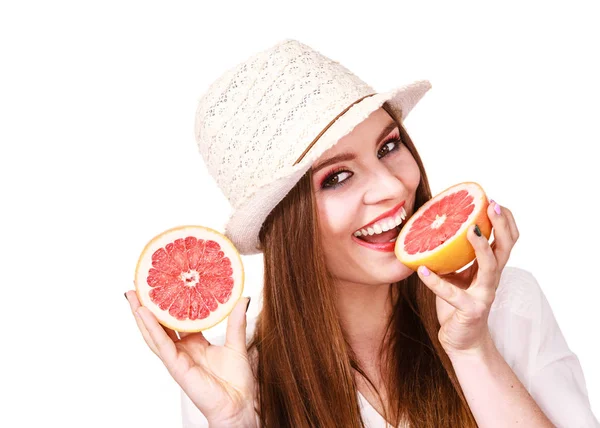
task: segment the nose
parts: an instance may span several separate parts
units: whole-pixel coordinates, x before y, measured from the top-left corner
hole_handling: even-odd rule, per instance
[[[388,200],[398,200],[406,193],[404,185],[400,178],[394,175],[386,166],[380,164],[370,170],[369,178],[366,183],[366,188],[363,199],[364,203],[368,205],[375,204]]]

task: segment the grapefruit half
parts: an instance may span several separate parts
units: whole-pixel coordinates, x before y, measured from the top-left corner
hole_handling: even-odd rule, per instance
[[[439,193],[417,210],[405,224],[397,239],[395,247],[395,255],[403,264],[416,271],[420,265],[424,265],[437,274],[442,275],[457,271],[471,262],[475,259],[475,252],[467,237],[468,228],[476,223],[485,237],[489,239],[492,230],[492,226],[487,214],[487,208],[489,204],[486,194],[479,184],[472,182],[463,182],[455,185]]]
[[[213,229],[201,226],[179,226],[165,231],[153,238],[144,248],[137,263],[134,282],[139,301],[153,313],[161,324],[176,331],[187,332],[195,332],[205,330],[217,324],[228,316],[241,296],[244,282],[244,271],[240,254],[228,238]]]

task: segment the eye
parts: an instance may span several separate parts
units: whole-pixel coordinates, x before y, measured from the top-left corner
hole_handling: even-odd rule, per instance
[[[379,159],[394,151],[398,149],[400,145],[400,140],[394,139],[386,142],[385,142],[379,150],[377,155]]]
[[[352,173],[346,170],[339,170],[333,172],[327,176],[323,182],[322,181],[321,187],[325,189],[332,189],[342,185],[347,181],[349,177],[353,175]]]

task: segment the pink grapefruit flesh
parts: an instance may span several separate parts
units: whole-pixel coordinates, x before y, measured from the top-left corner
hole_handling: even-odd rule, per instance
[[[451,187],[441,192],[423,205],[404,225],[396,241],[395,250],[396,257],[404,264],[414,270],[423,265],[440,275],[451,273],[461,269],[475,259],[475,252],[467,237],[468,228],[474,224],[478,225],[483,235],[489,240],[492,230],[492,226],[487,214],[488,200],[481,186],[472,182],[464,182]]]
[[[143,250],[137,263],[134,282],[139,301],[153,313],[161,324],[174,330],[184,332],[192,332],[205,330],[219,323],[231,312],[242,294],[244,281],[244,271],[241,258],[236,248],[224,235],[212,229],[201,226],[181,226],[163,232],[152,239]]]

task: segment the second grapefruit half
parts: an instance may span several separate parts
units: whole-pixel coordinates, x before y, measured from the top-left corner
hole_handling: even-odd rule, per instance
[[[402,229],[396,241],[395,250],[396,257],[405,265],[416,271],[419,266],[424,265],[437,274],[442,275],[457,271],[475,259],[475,252],[467,237],[468,228],[474,224],[478,225],[483,235],[489,240],[492,230],[492,226],[487,214],[487,208],[489,204],[486,194],[479,184],[471,182],[465,182],[453,186],[439,193],[417,210],[406,223]]]
[[[143,250],[136,267],[135,278],[135,286],[139,302],[153,313],[161,324],[174,330],[184,332],[194,332],[208,329],[223,320],[233,309],[242,294],[244,279],[244,270],[240,255],[230,240],[215,230],[201,226],[181,226],[163,232],[152,239]]]

